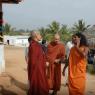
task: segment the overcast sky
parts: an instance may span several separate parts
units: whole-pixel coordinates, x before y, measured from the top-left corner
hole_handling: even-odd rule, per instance
[[[51,22],[55,20],[61,23],[62,24],[66,24],[70,26],[71,26],[77,21],[80,19],[84,19],[87,24],[91,24],[91,25],[95,24],[95,11],[94,13],[95,7],[95,0],[25,0],[18,4],[3,4],[4,20],[5,24],[6,22],[10,24],[18,29],[22,28],[23,29],[33,29],[46,26],[51,23]]]

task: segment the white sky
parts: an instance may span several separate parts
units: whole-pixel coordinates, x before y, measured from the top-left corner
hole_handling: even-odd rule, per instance
[[[14,4],[3,4],[4,20],[6,22],[12,25],[12,26],[17,28],[18,29],[22,28],[23,29],[33,29],[38,28],[42,26],[46,26],[51,23],[51,22],[55,20],[62,24],[66,24],[70,26],[71,26],[80,19],[84,19],[87,24],[91,24],[91,25],[95,24],[95,11],[94,13],[95,7],[95,0],[25,0],[23,1],[19,4],[18,5]]]

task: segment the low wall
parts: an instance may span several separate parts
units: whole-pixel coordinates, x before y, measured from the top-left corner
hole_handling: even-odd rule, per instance
[[[0,74],[5,71],[5,65],[4,52],[4,45],[0,45]]]

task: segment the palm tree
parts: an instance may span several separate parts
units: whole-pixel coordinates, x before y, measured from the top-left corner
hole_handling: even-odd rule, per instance
[[[49,40],[47,41],[51,41],[53,39],[53,35],[56,33],[59,33],[61,36],[61,40],[65,42],[66,42],[70,39],[71,35],[71,31],[70,33],[69,30],[66,25],[60,25],[58,22],[54,21],[50,24],[49,24],[47,28],[42,27],[42,28],[39,29],[40,32],[44,39]]]
[[[55,33],[59,32],[60,28],[60,24],[58,22],[54,21],[49,25],[48,24],[48,29],[49,29],[51,33],[55,34]]]
[[[73,28],[72,28],[74,32],[85,32],[90,26],[91,25],[86,25],[84,21],[83,20],[83,19],[79,20],[78,19],[78,23],[75,23]]]
[[[45,38],[45,37],[47,34],[47,32],[45,28],[43,27],[37,30],[41,31],[40,32],[43,38]]]
[[[68,32],[67,25],[63,25],[63,23],[60,29],[60,32],[58,32],[62,35],[66,34]]]
[[[62,25],[62,26],[59,33],[60,33],[61,37],[61,40],[65,42],[69,41],[71,38],[71,33],[69,29],[68,30],[67,25]]]

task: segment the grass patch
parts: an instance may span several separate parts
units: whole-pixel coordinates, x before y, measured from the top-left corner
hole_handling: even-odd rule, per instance
[[[87,72],[91,74],[95,74],[95,65],[91,64],[88,64],[87,67]]]

